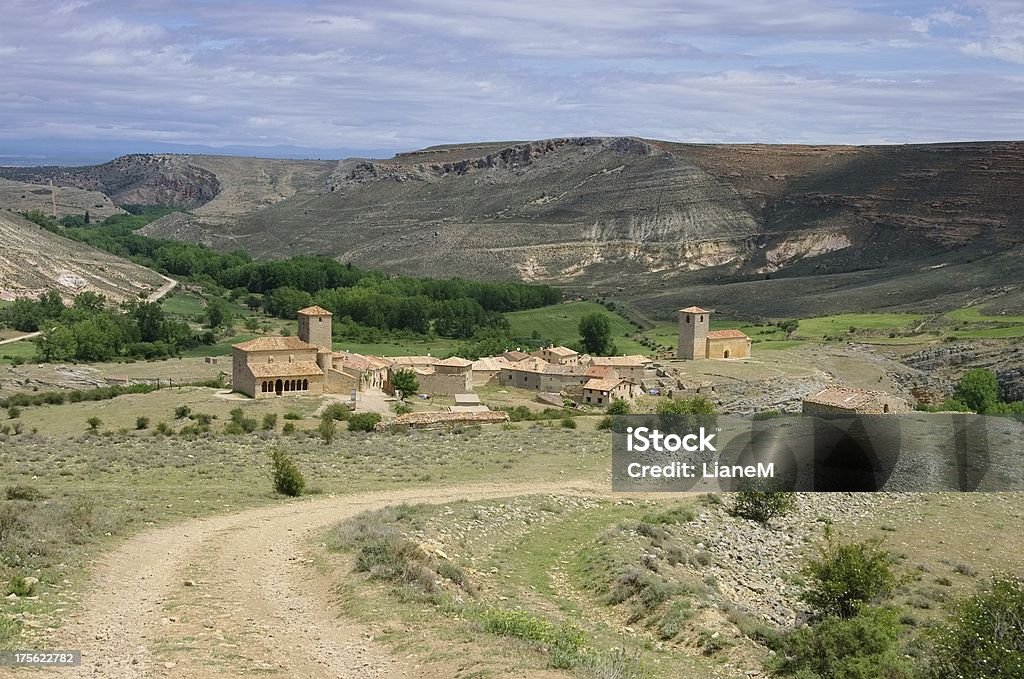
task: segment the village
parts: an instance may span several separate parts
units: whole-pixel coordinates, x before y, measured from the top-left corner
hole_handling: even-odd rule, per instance
[[[710,331],[711,311],[695,306],[678,310],[679,336],[675,360],[659,360],[643,355],[593,356],[562,346],[547,346],[531,352],[512,350],[474,360],[457,357],[409,356],[381,357],[333,350],[332,312],[316,305],[298,310],[298,336],[256,338],[232,346],[231,390],[258,400],[294,396],[332,396],[347,400],[354,409],[361,403],[380,404],[385,415],[388,401],[412,397],[426,402],[427,410],[398,414],[390,423],[417,427],[505,422],[509,414],[483,404],[479,392],[533,392],[536,404],[558,408],[568,407],[603,412],[617,399],[633,405],[641,398],[702,396],[719,401],[716,380],[692,374],[685,367],[697,363],[750,363],[752,340],[738,329]],[[911,404],[899,395],[837,383],[817,384],[811,381],[801,399],[801,411],[812,414],[848,413],[873,414],[908,412]],[[416,394],[404,394],[395,386],[400,372],[410,373],[416,386]],[[432,400],[453,401],[448,406],[428,407]]]

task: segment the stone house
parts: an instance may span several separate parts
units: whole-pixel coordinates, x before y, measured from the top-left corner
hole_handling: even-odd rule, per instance
[[[910,406],[904,399],[886,392],[867,390],[835,384],[804,398],[802,404],[802,413],[810,415],[867,414],[905,413],[910,411]]]
[[[590,379],[585,375],[586,369],[579,366],[550,364],[540,358],[534,358],[503,368],[499,374],[499,384],[508,387],[558,393],[572,387],[579,388]]]
[[[638,384],[644,379],[647,366],[650,362],[645,356],[617,356],[605,357],[595,356],[590,359],[590,367],[602,366],[609,367],[615,370],[618,376],[634,383]]]
[[[503,356],[496,356],[494,357],[485,357],[473,362],[471,367],[472,377],[472,382],[474,386],[481,386],[493,382],[498,382],[499,376],[502,369],[513,364]]]
[[[631,402],[639,393],[638,385],[620,378],[596,378],[590,380],[583,385],[582,395],[583,403],[587,405],[606,406],[616,399],[623,399]]]
[[[263,337],[233,345],[232,350],[232,386],[234,390],[258,399],[289,394],[322,394],[324,387],[324,372],[318,361],[319,348],[297,337]]]
[[[573,366],[579,364],[579,356],[578,352],[563,346],[554,346],[544,348],[532,353],[532,356],[540,358],[548,363],[556,365],[566,365]]]

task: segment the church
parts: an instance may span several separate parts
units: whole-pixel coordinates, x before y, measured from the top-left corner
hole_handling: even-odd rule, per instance
[[[298,337],[262,337],[234,345],[232,349],[232,389],[256,399],[294,394],[321,395],[325,393],[348,394],[370,388],[387,389],[389,361],[373,357],[366,357],[346,352],[334,352],[332,348],[332,312],[317,306],[312,306],[298,311]]]
[[[677,349],[677,358],[681,360],[750,358],[752,341],[744,332],[732,329],[709,331],[711,311],[696,306],[692,306],[678,310],[679,331]]]

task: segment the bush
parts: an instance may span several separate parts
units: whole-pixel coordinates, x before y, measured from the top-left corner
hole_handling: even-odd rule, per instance
[[[144,430],[148,428],[150,423],[150,418],[145,416],[139,416],[136,420],[136,430]]]
[[[7,589],[7,594],[13,594],[19,597],[23,597],[32,596],[34,589],[34,584],[29,581],[27,581],[25,577],[18,575],[13,575],[9,581]]]
[[[102,424],[102,420],[96,416],[91,416],[86,421],[90,431],[96,431]]]
[[[289,421],[285,423],[282,429],[282,433],[286,435],[292,435],[296,430],[294,423]]]
[[[288,411],[283,416],[285,420],[299,420],[303,419],[301,414],[297,412],[293,411]]]
[[[744,489],[739,491],[735,497],[732,512],[737,516],[758,522],[766,525],[772,518],[786,516],[796,508],[797,504],[795,493],[791,492],[775,490],[770,482],[758,483],[747,483]]]
[[[189,417],[191,414],[191,408],[186,405],[181,405],[176,408],[174,414],[174,419],[183,419]]]
[[[782,638],[781,651],[776,658],[767,660],[766,667],[780,676],[791,676],[803,679],[869,679],[875,677],[887,679],[912,679],[914,670],[898,651],[898,629],[897,613],[889,609],[866,607],[850,618],[828,617],[817,623],[799,628]]]
[[[278,448],[271,453],[271,458],[273,469],[273,479],[275,490],[280,494],[292,497],[301,495],[305,486],[305,481],[303,476],[289,456]]]
[[[562,419],[561,424],[562,427],[568,429],[576,429],[577,425],[576,421],[571,417],[566,417]]]
[[[174,432],[173,427],[171,427],[169,423],[162,421],[157,424],[155,433],[161,435],[166,436],[171,436]]]
[[[924,676],[934,679],[953,677],[965,679],[1012,679],[1024,676],[1024,581],[1019,578],[997,578],[988,589],[960,602],[948,622],[934,630],[930,636],[932,651]]]
[[[16,419],[20,417],[21,413],[21,409],[17,406],[10,406],[7,411],[9,419]]]
[[[329,418],[338,421],[345,421],[349,419],[351,415],[351,411],[346,405],[339,403],[334,403],[324,409],[321,416],[323,418]]]
[[[413,408],[406,403],[402,402],[397,402],[394,408],[394,412],[398,415],[402,415],[407,414],[413,412]]]
[[[335,438],[337,430],[337,425],[335,420],[325,414],[322,418],[317,430],[324,444],[328,445],[332,443]]]
[[[867,605],[878,603],[890,595],[898,583],[892,568],[893,558],[888,552],[880,547],[880,541],[875,540],[853,543],[838,543],[833,539],[831,532],[827,530],[825,546],[821,549],[819,557],[810,560],[802,571],[809,581],[801,599],[817,609],[821,615],[853,618],[860,608]]]
[[[608,407],[606,411],[608,415],[626,415],[630,414],[632,410],[629,402],[624,399],[619,398],[613,400],[611,404]]]
[[[277,413],[266,413],[263,418],[262,423],[262,429],[266,431],[271,431],[276,429],[277,423]]]
[[[596,428],[599,430],[610,430],[612,427],[612,420],[611,416],[604,416],[598,423]]]
[[[351,431],[360,431],[369,432],[374,430],[374,428],[382,419],[379,413],[365,413],[353,414],[349,419],[347,428]]]
[[[33,486],[25,484],[20,484],[12,486],[7,486],[5,493],[6,499],[12,501],[16,500],[33,501],[41,500],[46,498],[45,494]]]

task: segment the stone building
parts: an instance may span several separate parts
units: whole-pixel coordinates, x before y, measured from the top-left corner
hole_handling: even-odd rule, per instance
[[[413,370],[419,383],[419,392],[432,395],[450,395],[471,392],[473,384],[472,371],[473,363],[463,358],[455,357],[441,360],[430,356],[406,356],[393,358],[390,373],[391,378],[397,370]]]
[[[348,352],[334,352],[332,348],[332,313],[320,307],[314,306],[298,311],[298,337],[261,337],[232,346],[232,390],[257,398],[304,394],[321,395],[325,393],[347,394],[368,389],[386,389],[389,362],[375,357],[368,357]]]
[[[839,385],[833,385],[803,399],[802,412],[809,415],[864,414],[906,413],[910,411],[910,406],[904,399],[886,392],[874,391]]]
[[[586,374],[586,368],[575,365],[560,365],[548,363],[542,359],[536,357],[510,365],[502,369],[499,374],[499,384],[503,386],[537,391],[558,393],[572,387],[579,388],[590,379]]]
[[[638,384],[643,380],[646,374],[647,366],[652,362],[647,357],[639,355],[629,355],[625,356],[613,356],[607,357],[597,356],[591,357],[588,364],[592,367],[610,367],[622,378]]]
[[[591,379],[583,385],[582,395],[583,403],[589,405],[606,406],[616,399],[633,400],[639,392],[639,388],[636,384],[620,378],[604,378],[602,379]]]
[[[573,366],[579,364],[579,356],[578,352],[563,346],[553,346],[544,348],[530,354],[551,364],[558,365],[568,365]]]
[[[711,358],[716,359],[750,358],[752,340],[739,330],[709,331],[711,311],[695,306],[679,309],[679,332],[677,346],[677,359],[690,360]]]

